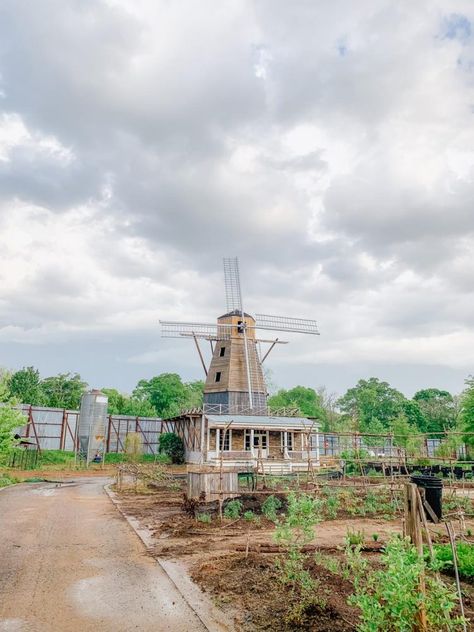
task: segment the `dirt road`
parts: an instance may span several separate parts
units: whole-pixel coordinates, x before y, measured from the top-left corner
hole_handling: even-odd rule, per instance
[[[77,479],[60,486],[47,483],[16,486],[0,492],[0,632],[111,632],[147,631],[199,632],[206,629],[156,562],[146,555],[142,545],[110,502],[102,489],[105,479]]]

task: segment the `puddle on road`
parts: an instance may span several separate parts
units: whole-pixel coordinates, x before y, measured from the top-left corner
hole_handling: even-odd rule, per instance
[[[40,628],[30,622],[25,621],[21,619],[5,619],[0,621],[0,632],[40,632]]]

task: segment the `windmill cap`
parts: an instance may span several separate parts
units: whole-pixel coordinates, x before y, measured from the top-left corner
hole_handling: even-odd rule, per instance
[[[231,311],[223,315],[218,317],[219,319],[228,317],[237,316],[242,316],[242,312],[236,309],[236,310]],[[245,312],[243,313],[244,317],[252,318],[254,320],[253,316]]]

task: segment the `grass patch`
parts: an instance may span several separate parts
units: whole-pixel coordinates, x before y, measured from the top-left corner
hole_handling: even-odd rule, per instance
[[[6,487],[16,483],[18,482],[18,479],[12,477],[8,474],[4,473],[0,473],[0,488]]]

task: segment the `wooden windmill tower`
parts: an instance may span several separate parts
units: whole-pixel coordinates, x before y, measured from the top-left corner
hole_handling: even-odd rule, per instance
[[[242,414],[266,414],[267,393],[262,366],[265,359],[276,344],[287,344],[279,339],[259,339],[256,335],[257,329],[319,335],[316,322],[312,320],[265,315],[259,314],[254,317],[243,310],[238,262],[238,258],[225,258],[224,263],[225,289],[227,306],[227,312],[218,318],[216,324],[167,321],[160,321],[163,337],[188,337],[194,339],[206,376],[204,395],[204,404],[206,412]],[[212,357],[207,369],[198,339],[206,339],[211,343]],[[262,342],[270,345],[265,354],[261,358],[260,349]]]

